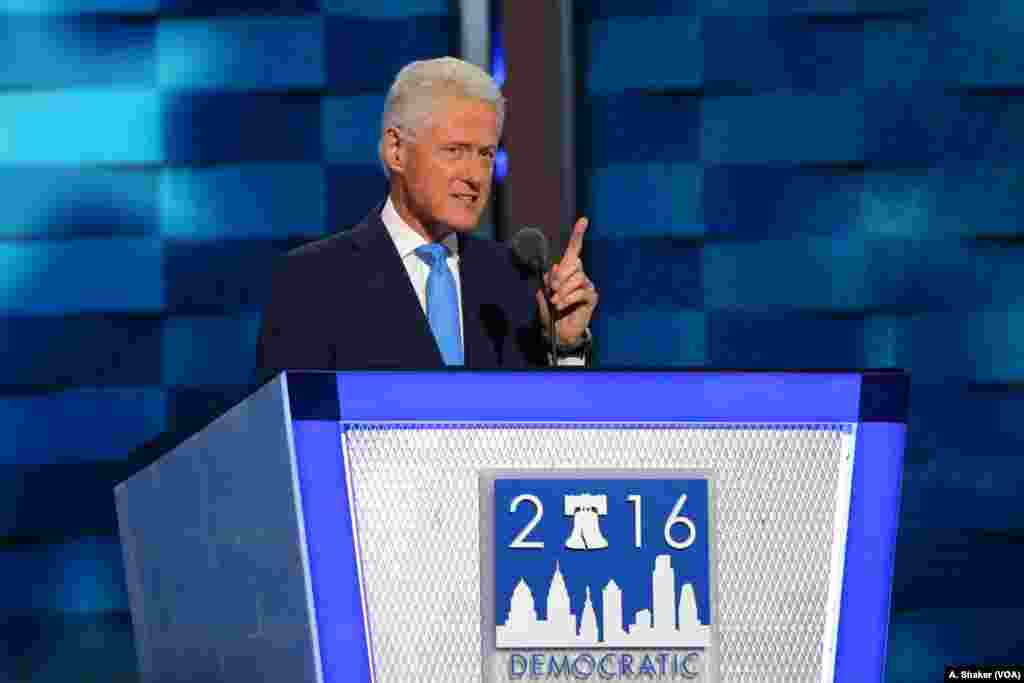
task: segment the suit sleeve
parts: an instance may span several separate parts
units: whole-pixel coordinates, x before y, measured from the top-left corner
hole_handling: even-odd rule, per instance
[[[264,310],[256,348],[256,380],[260,385],[285,370],[307,370],[328,369],[331,363],[329,348],[325,340],[325,330],[317,329],[316,318],[311,312],[314,308],[308,300],[315,290],[304,285],[303,265],[295,262],[294,257],[285,256],[272,277],[270,299]]]

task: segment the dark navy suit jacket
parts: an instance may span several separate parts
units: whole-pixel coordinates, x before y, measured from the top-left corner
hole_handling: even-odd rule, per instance
[[[257,346],[257,374],[262,381],[284,370],[419,369],[444,368],[443,360],[405,268],[376,208],[364,221],[347,232],[339,233],[289,252],[277,268],[272,282],[270,302],[265,310]],[[519,369],[546,365],[545,349],[536,319],[535,282],[516,264],[509,246],[498,242],[459,235],[460,279],[463,314],[465,367]]]

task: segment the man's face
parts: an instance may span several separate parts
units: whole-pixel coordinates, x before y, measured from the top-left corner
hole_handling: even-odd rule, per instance
[[[418,225],[411,225],[415,229],[423,228],[434,240],[452,231],[467,232],[474,230],[489,198],[498,139],[497,116],[494,106],[479,100],[450,96],[437,104],[427,125],[419,130],[414,140],[403,139],[400,143],[400,167],[394,168],[407,211]]]

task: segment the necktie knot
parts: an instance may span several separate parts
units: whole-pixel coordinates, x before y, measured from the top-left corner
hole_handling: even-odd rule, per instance
[[[432,267],[435,267],[441,263],[445,262],[448,256],[448,250],[443,244],[435,242],[417,247],[414,253],[420,258]]]

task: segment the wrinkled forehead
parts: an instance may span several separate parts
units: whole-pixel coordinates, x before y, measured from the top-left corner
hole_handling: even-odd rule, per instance
[[[447,95],[438,99],[433,106],[426,132],[435,140],[468,143],[484,147],[497,145],[499,136],[497,110],[493,104],[478,99],[455,95]]]

